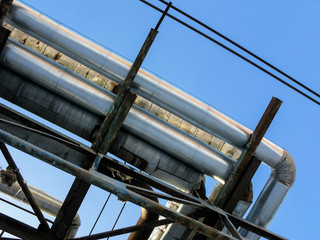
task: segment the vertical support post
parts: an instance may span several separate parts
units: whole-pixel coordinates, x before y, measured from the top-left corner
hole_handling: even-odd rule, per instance
[[[130,109],[136,98],[136,95],[130,91],[130,89],[135,77],[139,70],[158,32],[157,30],[170,7],[168,5],[165,12],[164,12],[155,29],[151,29],[131,68],[112,105],[98,132],[92,145],[92,148],[103,154],[107,153],[117,135]],[[63,239],[70,225],[72,220],[80,206],[90,186],[91,185],[76,178],[60,211],[51,229],[54,235],[58,239]],[[100,162],[98,156],[95,161]]]
[[[274,97],[273,97],[254,131],[245,147],[247,149],[242,154],[240,158],[236,164],[229,177],[215,200],[214,205],[223,209],[225,208],[226,204],[233,196],[235,189],[239,187],[240,180],[243,178],[245,172],[248,171],[248,167],[252,161],[252,157],[257,148],[264,136],[282,103],[282,101]],[[238,202],[241,196],[243,194],[237,193]],[[244,186],[244,188],[248,185]]]
[[[32,195],[18,168],[13,159],[7,148],[3,142],[0,142],[0,148],[10,168],[13,170],[17,177],[17,180],[22,190],[29,202],[37,217],[40,222],[40,227],[41,227],[45,230],[49,230],[49,226],[44,217],[38,205]]]

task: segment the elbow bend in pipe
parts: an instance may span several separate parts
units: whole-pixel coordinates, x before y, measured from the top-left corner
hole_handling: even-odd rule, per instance
[[[282,158],[276,165],[272,171],[271,177],[272,177],[278,181],[290,187],[292,186],[295,180],[296,176],[296,167],[294,161],[294,160],[287,150],[284,149],[283,152]]]

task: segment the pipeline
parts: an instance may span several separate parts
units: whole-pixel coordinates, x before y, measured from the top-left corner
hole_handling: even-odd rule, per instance
[[[129,70],[130,64],[112,53],[94,44],[29,8],[19,3],[15,2],[5,20],[10,24],[20,29],[42,41],[116,82],[121,83]],[[142,69],[135,79],[133,91],[203,130],[228,142],[237,147],[243,147],[248,140],[252,131],[207,105],[153,76]],[[273,173],[259,197],[257,202],[262,203],[273,211],[271,215],[265,213],[266,209],[255,204],[248,217],[248,221],[254,221],[256,215],[268,215],[268,217],[258,221],[260,226],[267,227],[287,192],[293,184],[295,177],[295,166],[292,158],[286,151],[267,140],[263,139],[254,155],[273,169]],[[232,166],[233,161],[218,154],[212,154],[212,150],[208,151],[207,147],[193,139],[189,141],[189,136],[178,131],[171,126],[161,129],[162,135],[175,140],[167,142],[162,140],[158,147],[165,150],[172,155],[211,176],[215,175],[225,180]],[[128,116],[127,121],[124,126],[128,131],[157,146],[157,142],[149,135],[144,134],[145,130],[145,121],[154,121],[149,124],[147,130],[153,134],[161,132],[156,126],[163,126],[161,121],[153,119],[138,108],[132,109],[133,114]],[[95,99],[102,98],[95,87],[87,83],[88,89],[81,89],[95,95]],[[271,204],[264,196],[273,194],[280,197],[276,204]],[[169,145],[177,140],[187,136],[188,140],[181,145]],[[208,168],[202,159],[210,159],[210,163],[218,164],[213,168]],[[76,100],[86,105],[86,101],[82,101],[76,91],[77,96],[72,96],[72,102]],[[188,149],[187,153],[176,152],[179,147]],[[73,85],[67,85],[60,89],[62,92],[69,87],[77,87]],[[196,167],[195,159],[201,158],[200,166]],[[286,170],[284,174],[277,174],[281,171]],[[194,150],[195,146],[201,150]],[[102,109],[103,114],[107,109]],[[138,118],[132,118],[134,114]],[[193,154],[195,158],[189,157]],[[107,105],[104,102],[102,107]],[[156,129],[160,131],[152,131]]]
[[[62,205],[62,201],[57,199],[43,191],[33,186],[28,184],[28,186],[32,194],[36,201],[39,205],[40,209],[50,215],[56,217]],[[20,186],[16,181],[9,186],[0,178],[0,192],[5,194],[15,199],[28,204],[28,200],[23,193]],[[80,218],[77,213],[72,222],[67,234],[67,238],[74,238],[81,224]]]
[[[37,83],[78,104],[83,102],[81,95],[86,96],[87,101],[82,107],[87,108],[96,114],[101,111],[98,106],[105,106],[111,103],[113,95],[104,89],[95,85],[91,82],[41,55],[35,53],[24,46],[9,39],[0,57],[2,64],[19,73],[28,77]],[[217,176],[223,179],[227,176],[235,160],[233,160],[195,138],[159,119],[153,115],[135,106],[129,113],[127,118],[124,123],[125,129],[158,147],[199,170],[206,173],[211,176]],[[285,179],[289,185],[293,183],[295,172],[294,162],[289,160],[289,164],[293,171],[286,173],[292,176]],[[277,188],[278,195],[284,197],[289,189],[286,185]],[[273,216],[266,223],[260,222],[264,227],[269,223]],[[275,172],[279,168],[283,173],[284,167],[274,168]],[[273,203],[271,207],[276,210],[280,205],[275,206]],[[19,85],[20,91],[27,86]],[[280,174],[279,177],[283,178],[284,174]],[[256,213],[260,216],[260,209]],[[263,190],[268,192],[270,188]],[[204,168],[211,171],[204,171]],[[264,204],[271,204],[269,201]],[[30,72],[30,68],[35,70]],[[5,80],[1,82],[5,85]],[[100,103],[102,100],[105,104]],[[268,162],[264,162],[269,165]]]

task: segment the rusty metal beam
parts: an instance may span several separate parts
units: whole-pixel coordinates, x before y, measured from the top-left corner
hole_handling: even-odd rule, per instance
[[[236,198],[237,199],[232,201],[237,203],[240,199],[244,191],[236,191],[237,195],[233,195],[237,187],[241,187],[243,189],[248,185],[250,181],[247,183],[241,182],[243,184],[248,184],[244,186],[239,186],[240,181],[248,170],[248,167],[252,161],[252,157],[257,148],[264,136],[282,103],[279,99],[273,97],[254,131],[245,147],[246,149],[242,154],[229,176],[229,177],[215,200],[214,205],[223,209],[225,208],[228,201],[232,198]],[[229,206],[229,210],[234,210]]]
[[[1,229],[15,236],[20,237],[25,240],[41,240],[45,239],[50,240],[53,239],[45,233],[25,224],[17,220],[5,215],[1,213],[0,214],[0,229]]]
[[[32,194],[29,189],[20,172],[6,146],[3,142],[0,142],[0,148],[9,166],[14,172],[16,174],[17,180],[19,184],[29,203],[37,217],[40,222],[41,227],[46,230],[49,230],[49,226],[42,213],[37,203],[33,197]]]
[[[95,140],[93,144],[93,148],[97,150],[101,153],[106,154],[111,146],[119,131],[130,109],[136,98],[136,95],[130,91],[131,87],[136,76],[155,39],[158,33],[158,29],[164,18],[171,7],[171,3],[169,3],[158,22],[155,29],[151,29],[149,33],[127,75],[124,82],[119,91],[113,103],[96,136]]]
[[[153,222],[145,223],[138,225],[128,227],[105,232],[92,235],[78,238],[73,239],[76,240],[92,240],[115,236],[125,234],[132,232],[139,231],[147,229],[154,228],[158,226],[169,224],[173,222],[172,220],[164,219],[160,220],[154,221]]]
[[[151,29],[148,36],[138,54],[131,68],[112,105],[98,132],[95,140],[93,144],[93,148],[104,154],[107,153],[110,147],[118,133],[123,123],[123,122],[137,96],[130,91],[131,86],[133,83],[134,79],[140,68],[155,38],[158,32],[153,29]]]
[[[13,0],[1,0],[0,3],[0,21],[1,25],[2,25],[4,18],[9,10],[12,4]]]
[[[72,186],[69,191],[67,196],[51,228],[52,235],[57,239],[64,239],[70,227],[72,222],[78,211],[89,189],[91,184],[88,183],[83,181],[78,178],[76,178]]]
[[[116,195],[123,200],[132,202],[148,210],[157,212],[161,215],[167,218],[210,237],[217,239],[236,239],[210,227],[205,225],[187,216],[178,213],[159,204],[132,191],[127,189],[125,184],[115,180],[96,171],[92,170],[89,171],[53,155],[27,142],[17,138],[1,130],[0,131],[0,141],[3,141],[47,163],[64,171],[77,177],[83,181],[97,186]],[[205,207],[207,202],[202,201]]]
[[[227,237],[219,231],[213,228],[203,224],[187,216],[177,213],[138,194],[126,188],[125,184],[117,181],[93,170],[89,171],[75,165],[43,150],[25,141],[15,137],[8,133],[0,129],[0,140],[29,154],[41,160],[75,176],[76,176],[82,180],[95,185],[118,196],[121,200],[127,200],[132,202],[151,211],[155,211],[169,219],[186,226],[210,237],[217,237],[217,239],[236,239],[232,237]],[[233,222],[244,228],[250,227],[250,231],[258,234],[261,232],[270,234],[266,236],[276,235],[266,230],[248,222],[242,219],[226,213],[202,200],[194,198],[197,202],[198,201],[210,216],[214,214],[226,215]]]
[[[113,103],[111,108],[108,113],[95,137],[95,140],[92,147],[102,154],[106,154],[111,146],[119,131],[130,109],[136,98],[136,95],[130,91],[131,86],[135,77],[139,70],[155,38],[158,32],[157,30],[151,29],[149,34],[138,54],[130,70]],[[62,240],[65,236],[70,225],[90,187],[90,184],[82,181],[80,179],[76,178],[60,211],[51,229],[55,237]],[[101,159],[97,158],[95,159],[99,161]]]

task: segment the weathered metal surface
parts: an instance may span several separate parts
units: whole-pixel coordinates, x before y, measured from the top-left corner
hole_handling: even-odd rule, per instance
[[[65,237],[72,223],[74,218],[76,215],[81,204],[89,189],[90,185],[90,184],[81,180],[77,178],[76,178],[72,186],[69,191],[67,196],[51,228],[52,235],[57,239],[59,240],[61,239],[65,239]]]
[[[126,190],[126,185],[102,174],[92,170],[90,171],[86,170],[53,155],[41,149],[11,135],[1,130],[0,131],[0,140],[5,142],[47,163],[73,175],[86,182],[97,186],[116,195],[123,200],[130,201],[138,205],[151,211],[156,211],[161,215],[168,219],[179,223],[187,227],[195,230],[203,234],[216,239],[235,239],[215,229],[205,225],[191,218],[175,212],[148,199],[127,189]]]
[[[73,239],[76,240],[89,240],[100,239],[104,238],[109,237],[120,235],[132,232],[139,231],[147,229],[152,229],[155,227],[168,224],[172,222],[172,220],[164,219],[156,221],[133,226],[119,229],[102,233],[100,233],[88,236],[77,238]]]
[[[233,215],[229,214],[227,214],[229,219],[232,221],[235,226],[240,226],[243,228],[255,233],[256,234],[267,239],[274,240],[287,240],[287,239],[279,235],[265,229],[248,221],[242,219]]]
[[[0,140],[17,148],[52,165],[73,175],[77,176],[83,180],[91,183],[116,195],[121,199],[130,201],[152,211],[157,211],[161,215],[181,224],[201,232],[208,236],[216,235],[217,232],[212,233],[212,228],[207,226],[187,217],[170,210],[144,197],[126,189],[126,185],[113,179],[94,171],[87,171],[73,164],[51,154],[9,134],[4,131],[0,130]],[[202,204],[207,213],[211,216],[214,214],[225,214],[233,223],[245,228],[248,226],[252,232],[268,237],[277,236],[269,231],[227,213],[225,213],[221,210],[200,199],[194,198]],[[276,238],[280,240],[284,238]]]
[[[130,109],[136,98],[136,95],[130,92],[129,92],[134,80],[156,36],[158,32],[152,28],[147,37],[127,75],[125,80],[118,93],[116,98],[114,100],[110,110],[102,124],[94,142],[92,147],[103,153],[106,153],[110,147],[121,127]]]
[[[40,222],[42,228],[48,230],[49,230],[49,226],[42,213],[37,203],[33,197],[32,194],[29,189],[18,168],[13,159],[7,148],[3,142],[0,142],[0,148],[9,166],[14,172],[16,174],[17,180],[30,205],[35,213],[35,214]]]
[[[4,19],[12,4],[13,0],[1,0],[0,3],[0,23],[2,23]]]
[[[72,162],[77,165],[85,167],[88,163],[87,162],[94,159],[96,152],[90,148],[38,122],[20,113],[1,104],[0,105],[0,128],[14,135],[35,145],[64,159]]]
[[[108,166],[125,174],[131,177],[146,183],[151,186],[161,191],[181,199],[183,199],[191,201],[198,202],[198,200],[193,197],[163,182],[161,182],[154,178],[126,165],[111,158],[103,158],[100,164],[101,169],[99,169],[99,173],[101,170],[103,174],[103,169],[106,169],[107,167]]]
[[[244,191],[239,192],[236,196],[233,196],[233,193],[238,186],[239,186],[239,182],[243,176],[243,174],[247,171],[247,167],[250,163],[253,155],[259,145],[272,121],[281,105],[282,101],[278,99],[273,97],[259,122],[257,126],[245,147],[246,149],[242,154],[242,155],[234,167],[229,176],[227,180],[214,202],[214,205],[223,208],[225,207],[226,203],[229,199],[233,197],[237,198],[236,202],[239,201]],[[241,183],[247,185],[241,186],[243,191],[247,186],[252,179],[247,179],[250,180],[246,183]],[[250,175],[254,176],[254,172]],[[234,210],[230,208],[231,212]]]
[[[1,213],[0,214],[0,229],[4,230],[4,231],[21,238],[25,240],[41,240],[45,239],[50,240],[52,239],[46,234],[40,231],[21,222],[12,218]]]
[[[250,183],[252,178],[256,172],[261,163],[261,161],[255,157],[252,157],[246,168],[246,170],[243,174],[233,193],[231,198],[227,201],[225,205],[224,210],[229,213],[232,213],[240,199],[241,199],[247,187]]]

